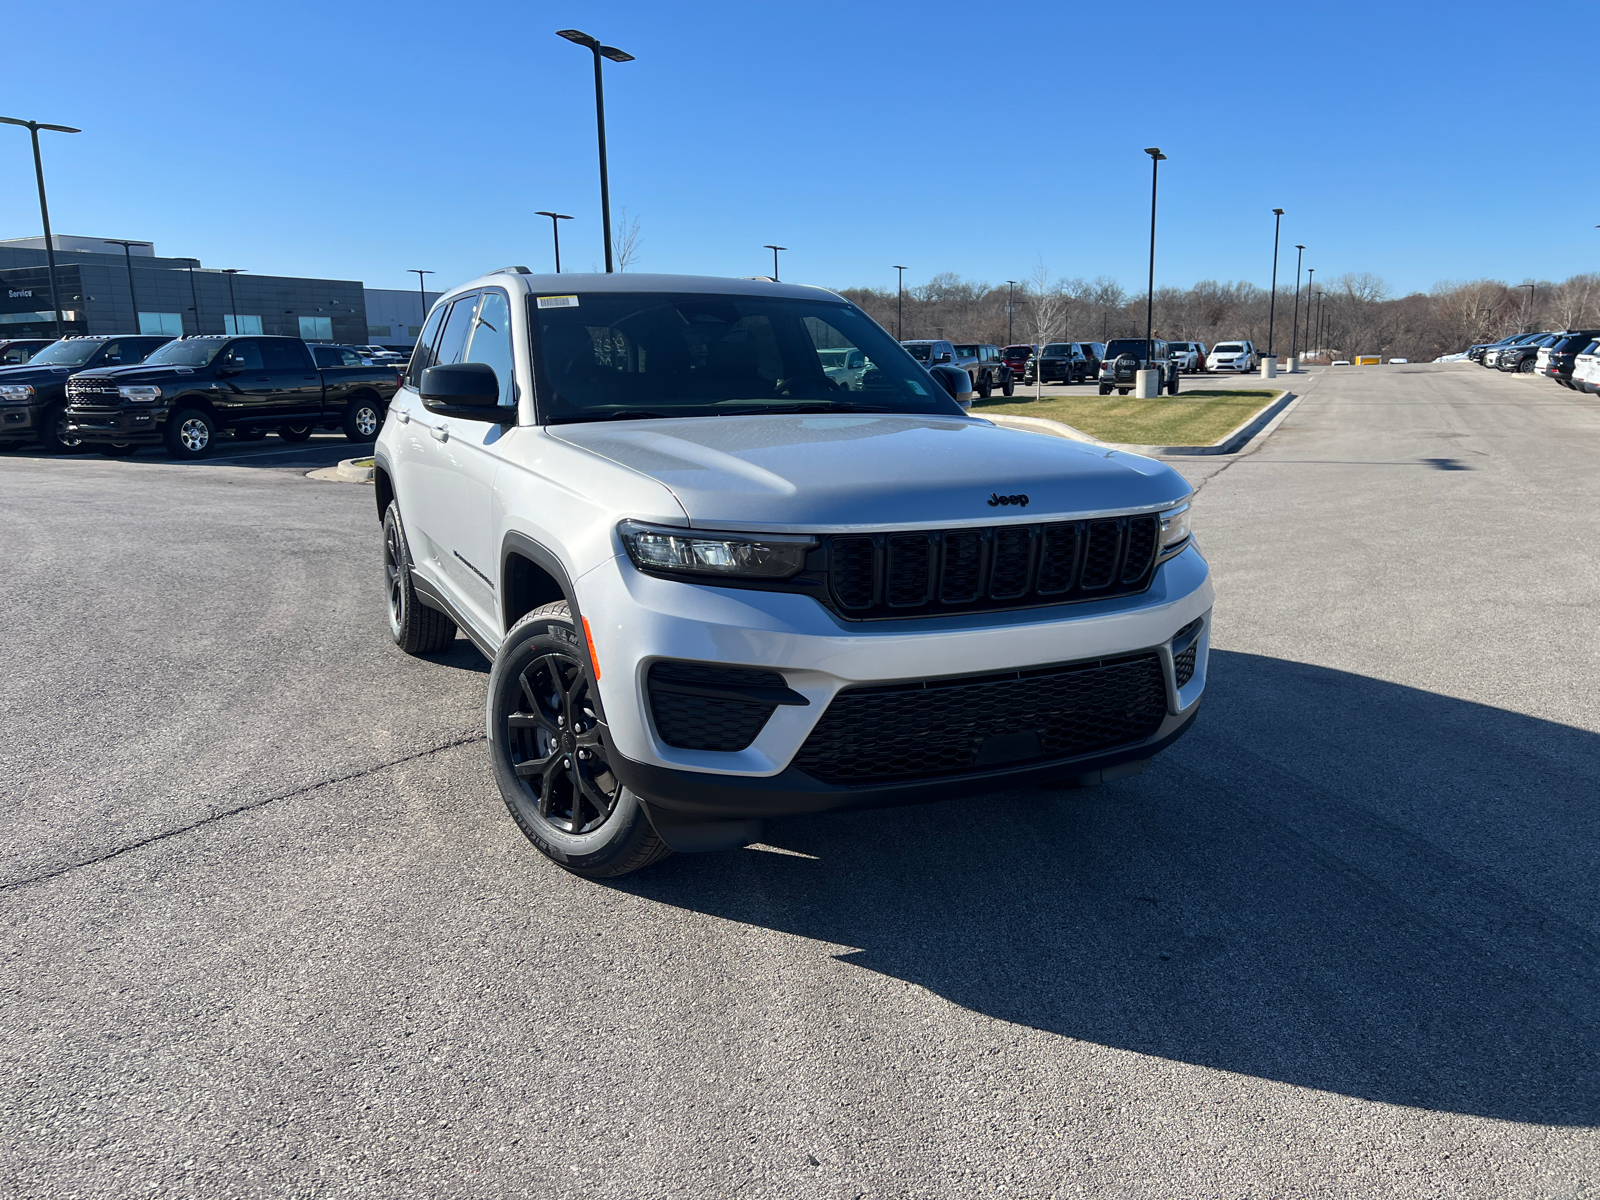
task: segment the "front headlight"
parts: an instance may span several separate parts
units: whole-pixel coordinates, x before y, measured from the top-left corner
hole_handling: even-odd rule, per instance
[[[1190,502],[1186,502],[1179,506],[1165,511],[1159,514],[1160,524],[1159,541],[1160,555],[1164,559],[1179,553],[1187,544],[1191,535],[1191,520],[1192,508]]]
[[[34,392],[32,385],[18,384],[0,385],[0,402],[22,402],[31,398]]]
[[[692,531],[652,526],[624,520],[617,529],[632,562],[641,570],[654,573],[685,573],[749,579],[786,579],[804,569],[806,553],[818,545],[814,538]]]
[[[149,403],[160,399],[162,394],[160,386],[150,385],[125,385],[118,388],[119,395],[127,401],[141,403]]]

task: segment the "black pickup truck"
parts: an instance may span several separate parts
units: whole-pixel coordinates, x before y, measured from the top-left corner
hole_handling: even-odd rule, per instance
[[[77,439],[67,433],[65,417],[66,388],[73,373],[87,369],[136,365],[171,338],[151,335],[71,336],[46,345],[22,365],[0,367],[0,447],[37,443],[47,453],[61,453],[77,448]]]
[[[254,440],[275,429],[285,441],[305,441],[319,427],[341,429],[352,442],[371,442],[381,427],[387,405],[399,388],[400,372],[392,366],[317,366],[306,343],[294,337],[201,335],[170,341],[138,366],[84,371],[72,376],[67,386],[66,433],[112,457],[133,454],[140,445],[163,444],[173,457],[193,459],[209,454],[224,430],[243,440]]]

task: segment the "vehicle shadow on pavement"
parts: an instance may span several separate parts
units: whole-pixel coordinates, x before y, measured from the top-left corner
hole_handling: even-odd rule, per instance
[[[281,469],[302,466],[310,468],[334,465],[343,458],[371,456],[374,443],[352,443],[341,434],[319,434],[302,443],[288,443],[275,436],[250,441],[228,438],[218,440],[210,455],[197,460],[185,461],[174,458],[160,446],[142,446],[131,456],[111,458],[92,450],[80,450],[70,453],[51,453],[32,445],[0,450],[0,462],[7,458],[38,460],[50,462],[94,464],[116,462],[138,466],[159,465],[184,467],[207,464]]]
[[[1525,1122],[1590,1125],[1600,1122],[1600,803],[1600,735],[1336,670],[1243,654],[1214,651],[1206,706],[1193,732],[1138,778],[1083,791],[1010,791],[963,802],[774,823],[763,849],[676,858],[619,886],[641,897],[846,947],[839,960],[917,984],[984,1015],[1103,1045],[1371,1100]]]

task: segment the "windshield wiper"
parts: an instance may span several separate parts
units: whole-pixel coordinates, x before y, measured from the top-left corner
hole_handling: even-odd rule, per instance
[[[653,410],[629,409],[614,412],[598,413],[585,413],[552,418],[548,424],[558,424],[603,421],[648,419],[666,419],[674,415]]]
[[[765,405],[719,410],[719,415],[750,415],[796,413],[811,411],[818,412],[889,412],[893,410],[886,406],[857,404],[850,402],[828,401],[814,401],[780,405]]]

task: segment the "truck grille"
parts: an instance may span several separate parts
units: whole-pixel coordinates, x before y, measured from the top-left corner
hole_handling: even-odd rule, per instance
[[[1167,711],[1167,694],[1160,660],[1154,652],[1110,661],[1095,661],[1002,674],[845,689],[836,696],[794,760],[795,766],[825,783],[849,786],[956,775],[1034,761],[1069,758],[1144,741],[1156,733]]]
[[[876,619],[936,615],[1098,599],[1138,593],[1150,585],[1156,558],[1157,516],[1139,515],[1069,522],[865,535],[838,535],[825,538],[827,592],[834,608],[849,619]]]
[[[103,409],[120,407],[120,397],[117,384],[110,380],[69,378],[66,385],[66,394],[69,404],[79,409]]]

